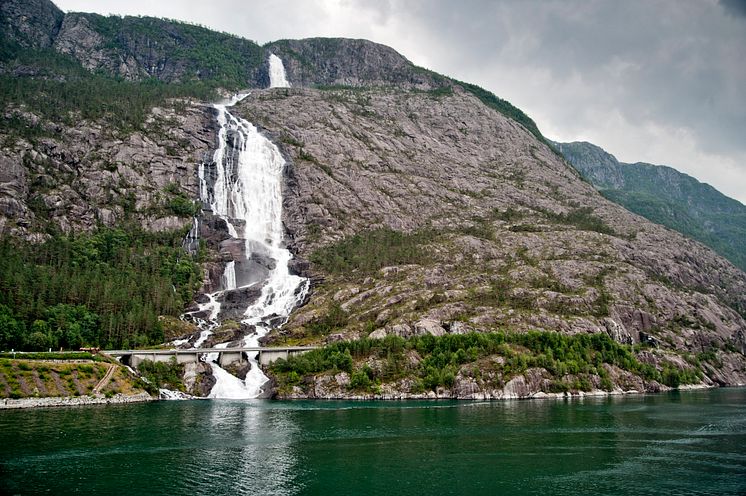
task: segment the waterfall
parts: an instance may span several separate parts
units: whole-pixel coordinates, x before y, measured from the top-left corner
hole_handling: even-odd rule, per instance
[[[206,209],[225,222],[231,238],[223,243],[230,245],[233,259],[226,263],[221,279],[219,290],[207,295],[207,301],[200,305],[201,314],[208,317],[198,321],[202,330],[199,341],[201,345],[212,331],[219,326],[221,307],[220,298],[227,293],[253,287],[261,287],[260,295],[243,311],[242,322],[254,327],[255,331],[244,337],[241,344],[248,347],[259,346],[259,340],[273,328],[286,323],[290,313],[304,299],[309,287],[308,280],[290,273],[287,265],[293,257],[283,244],[282,203],[282,187],[285,162],[277,146],[261,134],[253,124],[229,112],[229,108],[245,98],[248,94],[239,94],[226,103],[214,105],[219,126],[218,147],[214,153],[212,163],[201,165],[198,174],[200,182],[200,197]],[[244,381],[232,375],[213,362],[214,375],[217,381],[210,394],[211,398],[253,398],[261,395],[268,379],[260,369],[255,355],[249,357],[251,368]],[[272,85],[288,86],[281,60],[273,55],[270,59],[270,73]],[[217,360],[217,356],[208,356],[209,361]],[[222,343],[216,347],[227,347],[229,343]]]
[[[286,88],[291,86],[288,80],[287,80],[283,62],[278,56],[271,54],[269,58],[269,66],[270,88],[281,87]]]

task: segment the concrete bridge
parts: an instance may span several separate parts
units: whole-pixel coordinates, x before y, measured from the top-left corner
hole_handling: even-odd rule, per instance
[[[216,353],[217,358],[216,362],[222,367],[232,363],[244,363],[248,361],[248,354],[258,354],[257,359],[261,366],[265,366],[280,358],[286,359],[292,356],[300,355],[316,348],[311,346],[298,346],[294,347],[256,347],[222,348],[167,349],[135,350],[107,350],[101,352],[110,356],[119,358],[121,363],[136,369],[142,361],[149,360],[155,362],[168,362],[175,356],[177,363],[188,363],[208,360],[208,355]]]

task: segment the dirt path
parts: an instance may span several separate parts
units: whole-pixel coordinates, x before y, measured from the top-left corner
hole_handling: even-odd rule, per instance
[[[116,370],[117,366],[110,363],[109,368],[104,376],[93,389],[92,392],[94,394],[100,394],[100,392],[109,382],[111,378]]]

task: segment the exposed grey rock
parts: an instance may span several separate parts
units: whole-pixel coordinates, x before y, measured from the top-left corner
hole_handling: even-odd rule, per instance
[[[105,40],[91,25],[87,15],[73,13],[65,16],[58,35],[54,42],[54,48],[61,53],[69,55],[79,60],[84,67],[90,70],[101,68],[109,63],[109,54],[104,49]]]
[[[190,362],[184,364],[183,382],[187,391],[191,394],[198,397],[206,397],[210,392],[216,381],[212,373],[212,368],[210,364],[205,362]]]
[[[746,312],[746,275],[702,245],[644,220],[604,199],[567,164],[529,132],[456,87],[452,96],[434,98],[425,93],[395,92],[383,89],[255,91],[237,109],[273,136],[284,137],[283,150],[289,160],[284,219],[299,259],[308,258],[314,250],[359,232],[382,227],[408,232],[426,228],[442,234],[437,240],[422,247],[428,255],[418,264],[385,267],[376,273],[334,277],[311,270],[305,274],[325,281],[313,292],[300,315],[323,314],[329,301],[338,301],[353,321],[371,321],[395,335],[410,336],[416,332],[410,325],[425,318],[445,322],[462,321],[476,332],[502,328],[514,330],[548,330],[569,333],[606,332],[621,343],[634,342],[643,331],[685,352],[697,353],[708,343],[724,347],[746,324],[740,313]],[[590,228],[563,221],[563,216],[581,210],[608,227]],[[303,325],[290,318],[290,332]],[[510,209],[519,212],[513,219],[502,215]],[[345,291],[353,286],[360,289],[354,296]],[[694,323],[680,330],[685,318]]]
[[[334,38],[310,38],[298,40],[283,40],[271,43],[265,46],[268,51],[277,55],[283,60],[288,78],[294,86],[329,85],[367,86],[390,85],[430,89],[445,78],[417,69],[404,57],[389,47],[365,40]]]
[[[422,335],[429,334],[436,337],[445,335],[446,333],[445,329],[441,326],[440,322],[430,319],[423,319],[414,324],[414,335]]]
[[[381,339],[385,338],[388,334],[385,328],[380,328],[371,332],[368,336],[368,338],[373,339]]]
[[[397,324],[391,327],[388,333],[392,335],[398,336],[403,338],[407,338],[411,337],[415,335],[413,329],[407,324]]]
[[[628,331],[622,326],[612,319],[608,318],[604,318],[603,321],[606,331],[612,339],[622,344],[633,344],[634,340]]]
[[[102,395],[95,397],[88,395],[69,397],[53,397],[31,398],[12,399],[6,398],[0,399],[0,409],[15,409],[38,408],[92,405],[117,404],[124,404],[154,401],[157,400],[146,392],[131,395],[117,394],[108,399]]]
[[[41,48],[47,48],[51,47],[63,21],[64,13],[51,2],[47,0],[3,0],[0,4],[0,33],[24,47]]]
[[[61,127],[55,138],[41,138],[33,144],[20,140],[0,150],[0,218],[5,219],[1,228],[3,233],[32,239],[48,220],[65,232],[90,230],[100,223],[112,226],[125,219],[125,207],[134,211],[144,228],[156,231],[183,228],[192,219],[174,216],[167,208],[168,193],[164,190],[174,184],[188,197],[197,198],[199,189],[195,170],[214,145],[214,124],[211,110],[201,106],[189,106],[177,112],[174,108],[155,108],[144,133],[136,132],[122,139],[96,123],[81,122],[75,127]],[[165,132],[149,133],[147,129],[162,129],[165,121],[174,124]],[[41,218],[29,208],[30,204],[38,205],[44,210]],[[169,155],[171,147],[180,149],[180,156]]]
[[[467,334],[471,332],[474,332],[474,328],[461,321],[455,321],[451,322],[448,328],[448,333],[455,334]]]

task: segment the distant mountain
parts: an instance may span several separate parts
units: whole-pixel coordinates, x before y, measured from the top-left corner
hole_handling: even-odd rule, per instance
[[[652,221],[680,232],[707,245],[742,269],[746,271],[746,206],[724,195],[711,186],[703,183],[670,167],[639,163],[630,164],[619,162],[616,158],[599,147],[586,142],[555,143],[556,147],[581,174],[587,180],[607,198]]]

